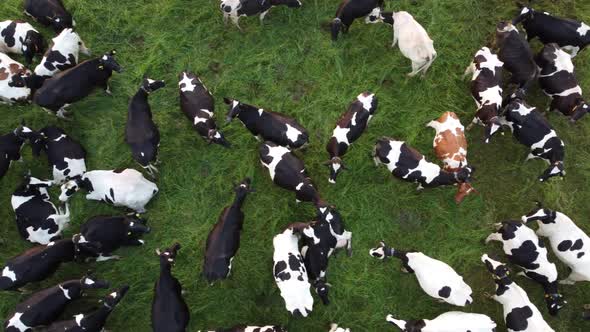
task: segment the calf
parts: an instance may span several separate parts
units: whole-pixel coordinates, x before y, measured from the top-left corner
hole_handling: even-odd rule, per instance
[[[498,231],[491,234],[487,237],[486,242],[495,241],[502,242],[504,251],[510,262],[517,265],[524,270],[518,275],[523,275],[535,281],[543,286],[545,294],[544,296],[548,310],[551,315],[557,315],[558,312],[565,304],[563,297],[558,291],[558,285],[557,281],[558,275],[556,266],[547,259],[547,251],[543,242],[538,238],[533,230],[525,226],[521,221],[509,220],[495,225]]]
[[[486,295],[503,305],[503,312],[506,325],[508,332],[514,332],[518,331],[525,332],[551,332],[555,331],[545,322],[542,315],[535,305],[530,301],[525,291],[510,279],[510,272],[505,265],[488,257],[485,253],[481,259],[491,274],[496,285],[496,290],[494,295]]]
[[[536,57],[536,61],[541,71],[539,77],[539,83],[545,94],[552,98],[550,109],[570,117],[570,122],[575,122],[585,115],[589,111],[589,106],[582,96],[582,90],[574,73],[574,66],[569,55],[557,47],[557,44],[546,44],[543,49]]]
[[[152,305],[151,319],[153,331],[184,332],[188,324],[190,318],[190,314],[187,306],[182,296],[182,287],[178,280],[171,274],[171,269],[174,264],[178,250],[182,247],[177,243],[172,246],[161,253],[157,250],[160,260],[160,275],[155,284]]]
[[[515,26],[508,22],[498,22],[495,38],[495,45],[499,48],[498,57],[503,63],[506,70],[511,73],[511,78],[510,83],[515,84],[522,89],[527,90],[536,77],[537,73],[537,69],[531,49],[528,43]]]
[[[79,35],[70,28],[68,28],[63,30],[60,34],[53,39],[53,44],[46,52],[43,58],[39,64],[35,69],[34,73],[38,76],[45,78],[49,78],[53,76],[57,73],[73,67],[78,63],[80,52],[88,56],[90,55],[90,50],[85,45]]]
[[[43,25],[52,27],[56,33],[58,33],[67,28],[72,28],[75,26],[75,22],[72,17],[72,15],[68,12],[63,4],[62,0],[25,0],[24,5],[25,13],[33,18],[38,22]]]
[[[283,5],[293,8],[298,8],[302,6],[301,0],[221,0],[220,8],[223,13],[223,19],[226,24],[229,18],[237,28],[242,31],[241,27],[239,25],[239,18],[243,16],[252,16],[259,15],[260,21],[262,23],[266,15],[272,7]]]
[[[304,163],[293,154],[289,148],[278,145],[272,142],[264,142],[259,149],[260,160],[263,166],[267,168],[272,181],[281,188],[295,192],[297,202],[304,201],[317,203],[320,197],[311,179],[306,172]]]
[[[138,213],[142,213],[146,212],[145,206],[158,192],[158,187],[152,182],[148,180],[139,172],[133,169],[116,170],[98,170],[86,172],[83,176],[72,179],[61,186],[61,193],[59,198],[62,202],[66,202],[74,193],[82,189],[88,192],[86,199],[106,202],[115,206],[124,206]]]
[[[440,302],[446,302],[453,305],[460,306],[465,306],[470,304],[474,301],[471,296],[472,292],[471,287],[464,282],[463,278],[451,267],[445,263],[427,256],[420,252],[402,251],[388,247],[384,242],[380,242],[379,246],[370,250],[369,254],[373,257],[383,260],[389,257],[394,257],[402,260],[402,272],[415,274],[422,289],[430,296],[436,299]]]
[[[423,77],[429,68],[437,57],[437,53],[433,46],[433,42],[424,28],[408,13],[404,11],[392,13],[393,27],[393,37],[392,48],[399,42],[399,47],[402,54],[412,62],[412,72],[407,74],[410,78],[420,73]]]
[[[404,331],[411,332],[444,331],[459,331],[482,332],[496,332],[496,324],[491,318],[484,314],[468,313],[453,311],[450,312],[446,312],[431,320],[425,319],[407,321],[396,319],[391,315],[387,315],[386,321]]]
[[[329,182],[334,184],[341,169],[348,169],[342,161],[342,158],[346,153],[350,145],[360,137],[367,127],[370,120],[376,111],[378,103],[377,99],[374,94],[367,92],[363,92],[351,103],[347,111],[339,119],[331,137],[326,146],[326,149],[331,159],[323,164],[330,167],[330,173]]]
[[[103,87],[107,94],[111,94],[108,83],[113,71],[120,72],[122,71],[121,67],[115,60],[114,56],[116,52],[114,50],[105,54],[101,57],[85,61],[72,68],[57,74],[44,82],[42,87],[36,91],[33,101],[47,111],[56,115],[61,118],[65,118],[68,113],[66,109],[69,105],[86,97],[97,87]]]
[[[21,64],[13,60],[3,53],[0,53],[0,104],[12,105],[16,103],[25,103],[30,102],[31,90],[27,85],[26,80],[28,80],[31,75],[30,71]]]
[[[13,132],[0,136],[0,179],[5,175],[11,165],[13,161],[18,161],[23,159],[20,152],[25,142],[26,135],[32,134],[32,130],[25,126],[21,126],[14,130]]]
[[[571,270],[570,275],[565,279],[559,282],[563,284],[573,284],[579,281],[590,281],[590,238],[567,216],[560,212],[542,208],[539,203],[539,207],[522,217],[523,222],[528,223],[536,220],[538,225],[537,235],[548,238],[552,249],[558,259],[565,263]]]
[[[0,52],[4,53],[21,54],[24,56],[27,65],[31,64],[33,59],[36,54],[42,54],[46,45],[45,41],[41,34],[30,24],[19,20],[9,20],[0,22]]]
[[[270,141],[282,146],[287,146],[294,149],[300,148],[308,142],[309,137],[306,129],[302,126],[294,119],[283,114],[265,110],[250,105],[244,104],[236,100],[224,98],[224,102],[231,106],[227,116],[227,122],[230,122],[233,118],[237,117],[254,136],[263,140]]]
[[[282,327],[273,325],[261,326],[253,326],[239,325],[231,328],[223,329],[217,329],[214,331],[207,331],[210,332],[287,332],[287,330]]]
[[[30,176],[26,176],[22,184],[15,191],[12,195],[11,202],[13,210],[15,213],[18,230],[22,238],[33,243],[46,244],[61,238],[61,232],[68,226],[70,219],[70,213],[68,203],[65,204],[65,210],[56,207],[51,201],[47,189],[53,185],[53,181],[43,181]]]
[[[360,18],[365,17],[365,23],[374,23],[378,21],[380,12],[384,4],[384,0],[343,0],[339,6],[334,19],[331,24],[331,28],[332,40],[336,41],[340,32],[347,33],[354,20]]]
[[[40,291],[35,293],[27,299],[17,305],[14,311],[6,321],[4,325],[6,332],[20,332],[31,331],[35,327],[49,324],[56,320],[63,312],[67,304],[81,297],[87,289],[107,288],[109,283],[97,279],[91,276],[86,276],[79,280],[71,280],[63,282],[57,285]]]
[[[158,148],[160,144],[160,134],[157,127],[152,118],[152,114],[148,99],[149,94],[165,86],[164,81],[159,81],[145,78],[137,93],[132,97],[128,107],[128,112],[125,130],[125,141],[129,146],[132,152],[133,159],[141,165],[148,172],[150,176],[155,177],[159,170],[153,165],[157,163]]]
[[[180,102],[181,110],[192,123],[194,128],[200,136],[204,138],[209,143],[215,143],[229,148],[230,144],[223,135],[217,128],[214,117],[214,100],[212,95],[202,82],[194,73],[188,72],[182,72],[180,75],[179,87],[180,95]]]

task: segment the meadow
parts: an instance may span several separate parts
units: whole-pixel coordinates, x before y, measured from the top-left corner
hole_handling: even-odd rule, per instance
[[[153,79],[165,79],[168,85],[149,97],[155,121],[161,132],[159,195],[149,204],[146,216],[152,229],[145,246],[120,249],[122,260],[88,264],[66,263],[53,277],[34,287],[38,289],[81,276],[90,269],[113,285],[130,284],[131,290],[110,317],[106,328],[112,331],[150,331],[150,315],[153,285],[159,273],[159,260],[154,251],[177,242],[183,245],[173,272],[183,285],[191,314],[190,331],[232,326],[239,323],[282,324],[291,332],[327,331],[332,321],[356,331],[396,331],[384,321],[388,312],[402,319],[434,318],[438,314],[458,308],[438,303],[424,293],[413,276],[401,273],[399,261],[382,262],[368,256],[368,250],[382,239],[395,248],[419,250],[454,267],[474,290],[474,304],[463,310],[490,315],[504,332],[501,305],[484,297],[484,292],[494,292],[494,282],[479,258],[485,252],[505,259],[498,244],[483,244],[494,222],[519,217],[532,209],[535,199],[570,216],[583,230],[590,232],[588,217],[590,213],[590,116],[571,126],[563,115],[546,115],[566,144],[566,179],[541,183],[536,179],[546,167],[542,160],[524,162],[528,151],[507,133],[484,145],[481,126],[468,131],[469,162],[476,167],[474,185],[481,194],[467,197],[460,206],[453,203],[454,187],[416,191],[415,185],[396,180],[382,167],[376,169],[369,155],[376,140],[383,135],[404,140],[434,161],[432,146],[433,130],[424,125],[447,110],[457,113],[465,126],[473,117],[476,108],[462,74],[478,48],[491,42],[497,21],[510,19],[517,13],[513,0],[422,0],[413,6],[410,0],[386,1],[386,10],[407,10],[427,29],[439,54],[425,79],[406,77],[411,63],[391,46],[392,32],[387,24],[367,25],[355,21],[348,34],[333,44],[326,28],[341,0],[306,0],[300,9],[274,8],[261,26],[257,18],[241,18],[244,33],[223,24],[218,0],[63,0],[76,19],[78,32],[95,56],[116,48],[118,61],[125,71],[112,77],[112,98],[99,91],[71,107],[74,121],[64,122],[42,111],[37,105],[0,106],[0,134],[14,129],[22,119],[35,130],[51,123],[62,127],[88,149],[88,169],[138,168],[123,140],[128,100],[137,90],[145,73]],[[290,317],[272,277],[272,238],[291,222],[310,220],[315,215],[311,204],[296,204],[294,195],[275,186],[258,160],[258,142],[236,121],[221,128],[233,147],[229,149],[206,143],[198,136],[180,110],[177,84],[180,71],[196,71],[215,97],[217,124],[223,124],[227,110],[222,97],[230,97],[296,117],[310,132],[311,146],[300,154],[324,198],[337,206],[353,236],[354,257],[348,258],[343,252],[331,259],[328,275],[332,304],[324,307],[317,297],[312,315],[306,319]],[[241,244],[230,279],[210,286],[201,275],[206,236],[223,208],[233,201],[232,185],[248,175],[257,192],[248,197],[244,209],[246,217]],[[345,159],[351,171],[341,174],[336,185],[328,183],[325,146],[339,117],[354,97],[368,89],[379,97],[379,109],[364,136],[354,144]],[[51,176],[45,157],[33,158],[29,147],[24,147],[24,163],[15,163],[0,183],[0,261],[4,261],[30,247],[17,233],[9,198],[28,170],[42,179]],[[548,316],[541,287],[521,277],[515,277],[557,332],[590,331],[590,323],[581,319],[583,305],[590,302],[590,283],[560,287],[569,304],[555,317]],[[93,215],[123,213],[103,203],[88,201],[80,193],[71,200],[72,221],[65,237],[77,233],[80,224]],[[533,6],[560,15],[590,22],[590,1],[538,1]],[[582,89],[590,89],[590,51],[585,50],[574,61]],[[24,18],[21,0],[0,1],[0,20]],[[0,292],[0,320],[7,316],[27,295]],[[91,309],[104,290],[71,305],[63,318]],[[544,111],[550,103],[535,84],[528,101]],[[568,269],[552,255],[563,279]],[[53,32],[34,23],[48,40]],[[538,51],[542,45],[535,40],[532,47]]]

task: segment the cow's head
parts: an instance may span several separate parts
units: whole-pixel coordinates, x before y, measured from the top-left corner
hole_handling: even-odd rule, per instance
[[[224,147],[229,148],[231,147],[231,144],[226,140],[224,136],[219,130],[215,129],[210,129],[207,134],[207,140],[209,143],[213,143],[218,144]]]
[[[33,57],[37,54],[42,54],[46,46],[45,41],[41,34],[33,30],[27,32],[25,39],[22,44],[22,49],[23,55],[25,59],[26,64],[29,65],[32,63]]]
[[[388,322],[393,325],[397,326],[402,332],[421,332],[422,330],[425,326],[425,324],[424,320],[410,320],[408,321],[396,319],[391,315],[387,315],[386,320]]]
[[[475,167],[468,165],[464,166],[460,165],[461,169],[457,172],[455,174],[455,178],[459,184],[460,183],[470,182],[474,171],[475,171]]]
[[[81,38],[78,33],[74,32],[73,28],[68,28],[63,30],[60,34],[67,34],[70,40],[73,40],[77,45],[79,52],[80,52],[85,55],[89,56],[91,55],[91,51],[86,46],[84,42]]]
[[[561,309],[568,303],[564,300],[563,295],[559,294],[557,291],[557,282],[553,282],[556,293],[545,293],[544,298],[547,307],[550,314],[551,315],[556,316]]]
[[[74,245],[74,255],[76,260],[81,260],[87,257],[98,257],[102,252],[102,247],[101,243],[94,241],[89,241],[81,234],[76,234],[72,236],[72,241]]]
[[[151,228],[147,226],[147,219],[141,218],[139,214],[127,215],[125,219],[125,223],[127,226],[127,237],[134,238],[151,232]]]
[[[581,99],[576,106],[573,111],[570,118],[570,123],[574,123],[580,119],[584,116],[590,111],[590,106],[582,99]]]
[[[544,173],[540,176],[539,177],[539,181],[544,182],[548,180],[548,179],[552,177],[559,176],[563,178],[566,174],[564,167],[564,162],[562,161],[557,161],[553,163],[543,172]]]
[[[525,215],[521,218],[524,223],[527,223],[535,221],[540,221],[545,224],[555,223],[556,212],[552,210],[544,208],[540,202],[536,202],[536,207],[531,211]]]
[[[512,24],[515,25],[533,18],[535,14],[535,11],[531,8],[523,5],[519,3],[517,3],[517,7],[518,6],[520,11],[519,12],[517,16],[512,20]]]
[[[390,11],[388,12],[381,12],[380,15],[380,21],[393,26],[394,22],[394,12]]]
[[[393,255],[394,249],[387,246],[385,242],[381,241],[377,247],[370,249],[369,254],[373,257],[382,260],[384,260]]]
[[[458,185],[458,189],[454,199],[457,204],[459,204],[463,201],[465,197],[472,193],[479,193],[475,189],[471,184],[467,182],[463,182]]]
[[[98,69],[101,70],[105,70],[114,71],[120,73],[122,72],[122,69],[115,59],[116,52],[115,50],[111,50],[110,52],[104,54],[99,60],[99,64]]]
[[[332,40],[335,41],[338,39],[338,36],[342,28],[343,23],[342,23],[341,19],[337,17],[336,19],[335,17],[331,24],[331,32]]]
[[[60,202],[67,202],[75,193],[81,189],[84,185],[85,180],[79,176],[73,178],[65,183],[61,186],[61,192],[59,198]]]
[[[109,311],[113,310],[115,306],[119,303],[129,290],[129,286],[125,285],[118,289],[114,290],[108,295],[103,299],[103,304]]]
[[[513,282],[510,278],[510,272],[507,266],[491,258],[485,253],[481,258],[481,260],[486,266],[489,272],[491,273],[494,280],[498,287],[505,287]]]
[[[243,179],[239,184],[234,186],[234,190],[238,196],[245,197],[248,193],[252,193],[256,191],[255,190],[251,188],[251,179],[247,177],[248,178]]]
[[[557,58],[556,52],[558,52],[559,48],[560,47],[556,44],[554,43],[550,43],[545,45],[541,51],[536,55],[535,56],[535,61],[540,68],[544,68],[546,66],[553,64]]]
[[[158,249],[156,250],[156,254],[160,257],[160,261],[161,265],[174,265],[176,257],[178,252],[181,248],[181,246],[179,243],[175,243],[170,247],[162,252]]]
[[[165,81],[161,80],[155,80],[151,79],[146,76],[144,79],[140,88],[149,94],[165,86]]]
[[[505,40],[514,33],[518,34],[518,30],[512,23],[504,21],[497,23],[496,30],[495,39],[493,43],[494,47],[498,47],[499,48],[503,47]]]
[[[93,276],[91,272],[88,272],[80,281],[80,282],[82,289],[95,289],[108,288],[109,286],[109,282],[102,280],[100,280]]]
[[[8,86],[12,87],[23,88],[28,88],[32,90],[39,89],[43,84],[47,77],[34,74],[24,73],[19,73],[12,76],[10,82],[9,80]]]
[[[372,10],[365,18],[365,23],[368,24],[373,24],[378,23],[382,21],[381,10],[381,8],[380,7],[376,7],[372,9]]]
[[[34,141],[39,135],[39,133],[34,131],[28,127],[26,125],[25,120],[21,121],[21,125],[14,130],[14,135],[16,136],[20,139],[24,141],[25,140]]]
[[[329,182],[335,185],[338,174],[343,170],[348,170],[348,168],[344,163],[340,157],[334,157],[329,160],[323,163],[324,165],[329,167],[330,169],[330,173]]]
[[[67,28],[72,28],[76,25],[72,17],[69,13],[64,10],[64,12],[50,17],[49,16],[45,17],[52,23],[50,23],[56,33],[58,33]]]
[[[220,6],[221,11],[225,13],[237,12],[242,6],[242,4],[243,0],[237,0],[239,1],[233,0],[222,0]]]
[[[330,285],[322,278],[320,278],[313,282],[313,286],[318,296],[321,300],[324,305],[328,305],[330,303],[329,298],[329,289]]]
[[[226,118],[226,122],[229,123],[234,118],[238,115],[241,109],[241,102],[238,102],[240,101],[229,98],[225,98],[223,99],[225,104],[229,105],[229,109]]]

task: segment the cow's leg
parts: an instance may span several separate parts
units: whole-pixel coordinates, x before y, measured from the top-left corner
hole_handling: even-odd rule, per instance
[[[466,128],[467,132],[468,131],[473,128],[474,125],[478,124],[478,120],[477,117],[474,117],[472,121]]]
[[[539,156],[535,156],[532,152],[528,154],[525,160],[526,161],[533,159],[539,158],[537,157]]]
[[[423,64],[412,61],[412,72],[411,72],[406,75],[409,77],[413,77],[418,74],[423,65]]]
[[[462,79],[466,79],[464,78],[469,75],[474,73],[476,68],[475,63],[472,62],[466,69],[462,77]]]
[[[392,48],[395,47],[398,41],[398,37],[396,33],[395,29],[393,29],[393,40],[391,46]]]
[[[492,233],[486,238],[485,242],[486,244],[490,242],[491,241],[497,241],[502,242],[502,236],[498,233]]]
[[[239,16],[235,15],[236,16],[230,16],[233,24],[238,28],[240,32],[243,32],[242,28],[239,25]]]
[[[125,245],[130,246],[141,246],[145,244],[145,241],[141,239],[127,239],[127,242],[126,240]]]
[[[96,258],[96,262],[99,262],[111,260],[120,260],[121,258],[121,257],[116,255],[114,256],[103,256],[103,254],[101,254]]]
[[[265,17],[268,13],[271,10],[269,9],[261,13],[259,19],[260,19],[260,23],[262,24]]]
[[[229,19],[229,15],[225,13],[223,15],[223,21],[225,26],[227,26],[227,24]]]
[[[107,95],[112,96],[113,96],[112,93],[112,91],[111,91],[109,83],[107,82],[105,85],[105,90],[104,90]]]

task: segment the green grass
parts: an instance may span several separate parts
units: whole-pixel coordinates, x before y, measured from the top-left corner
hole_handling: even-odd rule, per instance
[[[96,56],[115,47],[125,72],[112,78],[113,98],[99,92],[72,106],[74,122],[62,122],[36,106],[0,107],[0,133],[14,129],[23,118],[34,128],[57,123],[87,148],[89,169],[136,167],[123,138],[128,99],[136,91],[145,72],[155,79],[165,79],[170,85],[151,96],[151,106],[162,135],[160,194],[148,207],[148,220],[153,229],[144,247],[121,249],[122,261],[86,265],[69,263],[38,287],[48,287],[69,278],[77,278],[90,268],[116,286],[129,283],[131,290],[110,318],[106,328],[115,331],[149,331],[152,290],[159,271],[155,249],[178,241],[183,245],[174,272],[187,292],[185,297],[192,313],[189,331],[248,323],[285,325],[291,331],[326,331],[332,321],[357,331],[394,331],[383,320],[388,312],[405,319],[428,318],[459,308],[437,303],[422,291],[413,276],[401,274],[398,261],[380,262],[369,257],[368,249],[381,239],[400,249],[414,248],[453,266],[473,288],[475,303],[464,310],[490,315],[504,331],[501,305],[483,297],[495,287],[479,258],[484,253],[502,254],[497,245],[484,246],[483,240],[491,231],[491,223],[524,215],[536,199],[571,216],[588,233],[590,156],[588,145],[590,118],[572,127],[564,117],[552,114],[547,116],[567,145],[566,179],[540,183],[535,179],[546,167],[542,161],[523,162],[527,151],[509,135],[498,136],[488,145],[483,144],[481,127],[469,132],[469,161],[477,167],[475,186],[482,194],[468,198],[459,207],[453,202],[454,188],[439,188],[417,193],[414,185],[393,179],[384,168],[376,169],[368,155],[376,139],[385,135],[405,140],[433,160],[432,130],[423,126],[445,111],[455,111],[466,125],[476,111],[466,82],[460,78],[476,50],[490,41],[497,21],[511,18],[516,11],[512,0],[424,0],[413,6],[408,0],[387,1],[388,10],[409,10],[431,35],[439,55],[425,80],[405,78],[411,63],[390,46],[392,33],[386,25],[353,24],[348,35],[333,44],[322,25],[332,18],[340,0],[306,0],[301,9],[273,8],[262,27],[256,18],[242,18],[243,35],[232,26],[224,28],[217,0],[167,0],[147,1],[65,0],[78,22],[77,30]],[[295,204],[294,195],[274,186],[258,160],[256,140],[237,122],[222,128],[234,147],[229,150],[206,144],[191,128],[178,106],[177,74],[186,69],[197,72],[217,99],[217,119],[221,123],[227,110],[221,99],[226,96],[295,116],[311,133],[311,147],[301,155],[324,198],[338,207],[353,234],[355,254],[351,259],[341,254],[331,260],[328,276],[332,286],[332,304],[326,307],[317,300],[311,317],[302,320],[290,317],[272,277],[272,239],[287,223],[311,219],[314,210],[307,204]],[[232,201],[231,185],[249,175],[257,192],[247,199],[241,245],[230,279],[210,287],[201,276],[205,239],[223,207]],[[339,116],[358,93],[368,89],[376,93],[381,106],[368,131],[344,157],[352,171],[342,174],[336,186],[328,184],[325,145]],[[9,199],[27,169],[40,178],[51,176],[45,158],[34,159],[26,147],[24,164],[15,164],[0,182],[1,262],[31,246],[19,238]],[[556,318],[547,315],[539,285],[517,277],[555,331],[589,331],[590,325],[580,319],[583,304],[590,301],[589,282],[561,288],[569,303]],[[122,212],[101,203],[86,201],[81,193],[72,200],[72,224],[65,236],[73,235],[87,218],[99,214],[114,214]],[[590,22],[590,1],[552,1],[536,1],[537,8]],[[574,60],[583,88],[590,89],[590,51],[585,51]],[[23,19],[21,0],[4,0],[0,5],[0,19]],[[0,317],[5,318],[24,295],[0,293]],[[93,292],[91,297],[70,306],[64,318],[91,307],[102,292]],[[530,103],[545,110],[548,101],[535,86]],[[566,267],[559,262],[560,277],[566,277]],[[42,28],[45,37],[53,34]]]

